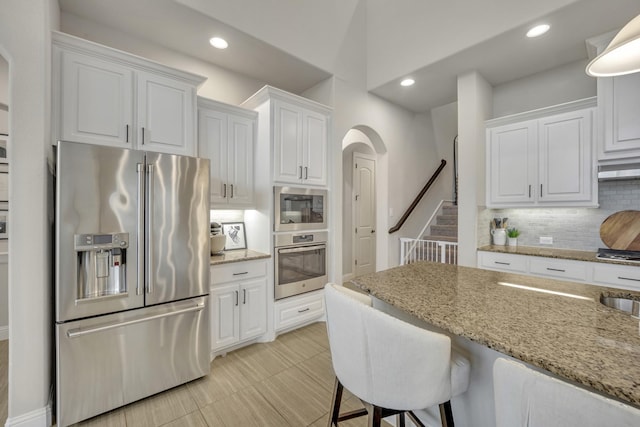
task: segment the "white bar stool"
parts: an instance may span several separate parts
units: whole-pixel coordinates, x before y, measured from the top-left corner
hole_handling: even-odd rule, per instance
[[[600,427],[604,426],[627,427],[640,427],[640,410],[573,385],[536,371],[522,364],[499,357],[494,364],[493,372],[494,380],[494,390],[497,427]]]
[[[408,415],[417,426],[424,426],[411,411],[439,405],[443,427],[454,427],[450,398],[466,391],[468,386],[470,367],[468,360],[456,353],[452,353],[450,338],[409,324],[373,308],[370,297],[329,282],[325,287],[325,295],[328,334],[333,366],[336,378],[328,426],[337,426],[339,422],[367,414],[370,426],[379,426],[382,418],[399,413],[399,426],[404,426],[404,412]],[[343,386],[362,401],[366,409],[339,414]]]

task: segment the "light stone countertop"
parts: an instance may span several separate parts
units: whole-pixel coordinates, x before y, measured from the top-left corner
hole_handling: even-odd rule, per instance
[[[351,282],[373,296],[420,319],[445,330],[563,377],[640,407],[640,321],[625,313],[603,306],[599,301],[601,295],[618,296],[640,300],[640,292],[630,291],[438,263],[423,261],[355,278]],[[527,286],[535,290],[510,287],[500,283]],[[537,291],[535,289],[565,293],[572,297]]]
[[[476,249],[480,251],[503,253],[521,255],[544,257],[550,258],[582,261],[606,263],[610,264],[621,265],[640,266],[640,263],[636,262],[616,261],[608,259],[600,259],[596,258],[596,252],[567,249],[560,249],[548,247],[524,246],[487,245]]]
[[[238,262],[253,260],[270,258],[272,255],[251,250],[245,249],[236,249],[238,250],[223,251],[221,254],[213,255],[212,254],[210,263],[212,266],[217,265]]]

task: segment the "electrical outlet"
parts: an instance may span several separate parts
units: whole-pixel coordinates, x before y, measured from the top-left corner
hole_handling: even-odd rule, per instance
[[[552,245],[553,243],[553,237],[549,236],[544,236],[539,237],[539,243],[542,244]]]

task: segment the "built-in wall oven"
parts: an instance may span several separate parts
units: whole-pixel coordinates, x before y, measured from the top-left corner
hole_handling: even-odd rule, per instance
[[[328,233],[324,231],[318,232],[292,233],[275,234],[275,296],[276,300],[323,288],[327,281],[327,262],[326,245]]]
[[[327,190],[292,187],[282,187],[276,186],[274,189],[274,231],[289,231],[312,230],[319,230],[327,228]]]

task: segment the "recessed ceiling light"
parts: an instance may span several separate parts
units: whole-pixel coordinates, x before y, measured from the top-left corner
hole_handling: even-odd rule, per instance
[[[410,78],[405,78],[407,79],[402,80],[400,84],[405,87],[412,86],[415,82],[415,80]]]
[[[225,49],[229,46],[228,45],[227,41],[222,38],[218,37],[214,37],[209,40],[210,44],[216,48],[221,49]]]
[[[538,37],[546,33],[550,28],[551,27],[547,24],[543,24],[532,27],[526,34],[526,36],[530,38]]]

